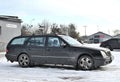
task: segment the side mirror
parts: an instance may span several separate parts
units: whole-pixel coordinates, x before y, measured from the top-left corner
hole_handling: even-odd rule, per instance
[[[61,45],[63,48],[67,47],[67,44],[63,43]]]

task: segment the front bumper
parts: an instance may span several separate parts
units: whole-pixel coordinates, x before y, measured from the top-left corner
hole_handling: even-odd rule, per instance
[[[110,57],[105,59],[104,64],[104,65],[108,64],[112,62],[114,58],[114,56],[112,56]]]
[[[114,57],[112,56],[110,57],[102,59],[104,58],[101,58],[95,59],[95,64],[94,62],[95,67],[103,66],[109,64],[113,61]]]

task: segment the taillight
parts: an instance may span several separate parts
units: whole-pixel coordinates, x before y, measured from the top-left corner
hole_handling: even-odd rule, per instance
[[[6,53],[8,53],[8,49],[6,49]]]

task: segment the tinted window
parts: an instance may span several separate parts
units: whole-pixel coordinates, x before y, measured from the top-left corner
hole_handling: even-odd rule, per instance
[[[113,39],[112,39],[108,42],[111,44],[116,44],[117,42],[117,40]]]
[[[95,35],[94,38],[99,38],[101,36],[99,35]]]
[[[18,38],[14,39],[11,43],[11,45],[23,45],[24,43],[27,39],[28,38]]]
[[[45,37],[35,37],[31,38],[28,42],[28,46],[41,46],[41,47],[45,46]]]
[[[118,43],[120,44],[120,39],[118,39]]]
[[[48,40],[48,47],[60,47],[60,42],[58,38],[56,37],[49,37]]]

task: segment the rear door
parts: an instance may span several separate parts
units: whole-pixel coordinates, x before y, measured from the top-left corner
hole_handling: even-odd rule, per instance
[[[27,44],[27,51],[30,55],[34,62],[35,61],[40,62],[40,63],[44,63],[45,62],[43,57],[45,54],[45,42],[46,38],[43,36],[36,36],[35,38],[35,36],[31,38],[30,39]]]

